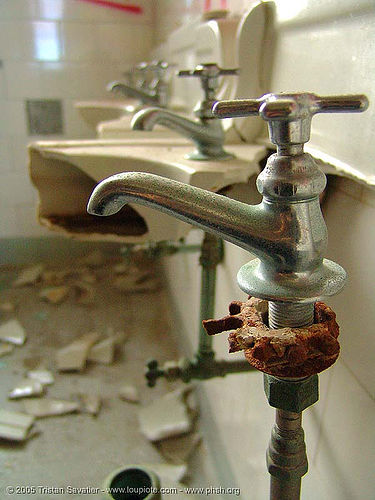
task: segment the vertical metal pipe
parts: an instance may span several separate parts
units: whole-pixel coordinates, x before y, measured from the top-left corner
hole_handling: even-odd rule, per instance
[[[304,439],[304,432],[302,428],[302,414],[276,408],[276,423],[273,429],[267,453],[268,470],[271,475],[270,490],[270,500],[299,500],[300,496],[302,476],[307,472],[308,464]],[[271,328],[296,327],[308,326],[314,322],[314,303],[301,304],[274,302],[269,302],[269,324]],[[290,380],[290,384],[295,383]]]
[[[203,326],[201,321],[214,317],[216,281],[216,272],[217,266],[222,259],[223,253],[223,247],[222,240],[211,234],[205,232],[201,248],[200,263],[202,267],[201,278],[200,310],[199,329],[199,339],[198,358],[207,357],[214,358],[213,341],[212,337],[208,335]]]
[[[272,431],[272,435],[267,454],[268,469],[271,475],[270,492],[270,500],[296,500],[300,499],[301,481],[302,476],[307,472],[308,466],[304,436],[304,432],[301,425],[302,421],[302,413],[296,413],[279,409],[276,409],[276,423]]]

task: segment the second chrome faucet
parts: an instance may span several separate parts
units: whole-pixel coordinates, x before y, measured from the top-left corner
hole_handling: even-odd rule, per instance
[[[117,93],[121,95],[137,99],[144,105],[151,105],[163,107],[167,105],[168,99],[168,84],[166,76],[169,68],[173,66],[164,61],[154,61],[150,63],[141,63],[131,71],[126,73],[129,79],[129,85],[118,81],[113,81],[106,86],[109,92]],[[134,78],[134,73],[140,75],[140,78]]]
[[[233,155],[225,151],[223,147],[225,136],[221,121],[212,114],[212,106],[216,100],[216,92],[219,85],[219,77],[225,75],[237,75],[237,69],[225,69],[219,68],[216,64],[211,63],[207,64],[201,64],[191,71],[180,71],[177,76],[184,77],[199,77],[204,93],[204,99],[198,103],[194,112],[199,120],[193,121],[166,110],[155,107],[147,108],[138,112],[133,118],[132,123],[133,130],[152,130],[155,125],[159,124],[169,128],[186,137],[194,142],[196,149],[186,156],[189,160],[224,160],[233,158]]]

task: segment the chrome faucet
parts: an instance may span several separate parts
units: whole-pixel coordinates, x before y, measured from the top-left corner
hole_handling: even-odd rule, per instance
[[[326,178],[312,157],[303,151],[303,144],[309,140],[311,119],[316,113],[331,112],[360,112],[367,108],[368,102],[365,96],[345,96],[321,97],[309,93],[303,94],[267,94],[260,98],[217,102],[212,111],[219,117],[245,116],[258,114],[268,122],[272,142],[277,145],[277,153],[270,157],[265,168],[258,177],[257,186],[264,199],[259,205],[248,205],[205,190],[151,174],[132,172],[114,175],[103,181],[95,188],[88,204],[88,213],[107,216],[116,213],[127,203],[133,202],[152,207],[213,233],[259,256],[241,268],[238,278],[240,288],[248,294],[267,300],[306,303],[310,305],[320,297],[335,294],[342,288],[345,280],[345,272],[341,267],[323,257],[327,244],[327,233],[319,202],[319,195],[325,188]]]
[[[326,178],[312,157],[302,150],[310,137],[311,118],[317,113],[340,112],[362,112],[368,108],[368,99],[362,95],[320,97],[309,93],[294,94],[266,94],[260,98],[217,102],[213,107],[214,114],[220,118],[259,115],[268,123],[271,141],[277,146],[277,152],[269,157],[266,166],[257,178],[257,188],[264,198],[259,205],[251,206],[208,191],[149,174],[141,173],[126,173],[115,175],[101,182],[92,193],[88,205],[88,212],[95,215],[110,215],[116,213],[127,203],[137,203],[158,209],[201,228],[254,253],[258,257],[241,267],[237,276],[238,286],[248,294],[268,301],[268,329],[270,336],[275,329],[281,336],[283,329],[303,329],[314,324],[314,303],[323,296],[330,296],[339,292],[345,284],[346,274],[341,266],[323,257],[327,246],[327,231],[320,208],[319,195],[325,188]],[[301,425],[302,411],[318,400],[318,371],[328,367],[316,368],[311,363],[309,376],[271,374],[265,370],[264,385],[269,404],[276,408],[276,424],[273,430],[267,454],[267,466],[271,477],[270,500],[296,500],[300,499],[301,479],[308,469],[304,432]],[[283,362],[283,369],[289,366],[292,374],[293,362],[287,358]]]
[[[196,150],[186,156],[189,160],[221,160],[233,158],[233,155],[226,152],[223,148],[225,136],[221,121],[212,115],[212,106],[216,99],[215,94],[219,84],[219,76],[224,75],[236,75],[238,70],[232,69],[221,69],[215,64],[200,64],[192,71],[179,71],[178,76],[183,77],[199,77],[204,93],[204,99],[198,103],[194,111],[199,121],[194,121],[187,119],[169,111],[163,110],[156,108],[147,108],[138,112],[133,118],[132,123],[133,130],[152,130],[156,124],[160,124],[169,128],[192,140],[196,146]]]
[[[144,76],[139,81],[138,85],[134,86],[117,81],[112,82],[107,85],[107,90],[125,96],[139,99],[143,105],[151,105],[150,104],[162,107],[166,107],[168,100],[168,83],[166,80],[166,75],[167,71],[170,66],[166,61],[155,61],[151,63],[140,63],[136,68],[136,72]],[[152,75],[150,82],[147,79],[147,72]]]

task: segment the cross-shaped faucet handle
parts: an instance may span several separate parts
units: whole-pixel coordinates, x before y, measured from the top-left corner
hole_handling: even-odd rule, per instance
[[[214,94],[219,84],[219,77],[227,75],[238,75],[239,71],[238,69],[225,69],[221,68],[215,63],[206,63],[197,65],[194,70],[182,70],[178,72],[178,77],[197,77],[201,79],[202,86],[204,91],[206,95],[206,99],[214,99]]]
[[[319,96],[312,93],[284,93],[276,94],[270,93],[256,99],[244,99],[220,101],[213,105],[212,112],[218,118],[241,117],[256,115],[260,116],[269,123],[270,134],[272,142],[279,145],[288,144],[302,144],[308,141],[310,137],[311,119],[315,114],[321,113],[361,112],[366,110],[369,104],[366,95]]]

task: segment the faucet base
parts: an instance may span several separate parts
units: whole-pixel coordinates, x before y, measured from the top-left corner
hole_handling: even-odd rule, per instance
[[[239,288],[249,295],[257,297],[268,301],[297,302],[303,303],[314,302],[325,296],[330,296],[336,294],[343,288],[346,278],[346,272],[341,266],[327,259],[323,259],[322,264],[316,269],[308,273],[285,273],[285,275],[279,272],[272,273],[268,268],[266,273],[265,268],[259,259],[254,259],[241,267],[237,275],[237,281]]]
[[[217,161],[233,159],[235,158],[235,155],[229,153],[222,149],[219,153],[205,153],[201,151],[197,150],[192,151],[192,152],[185,155],[185,159],[196,161]]]

